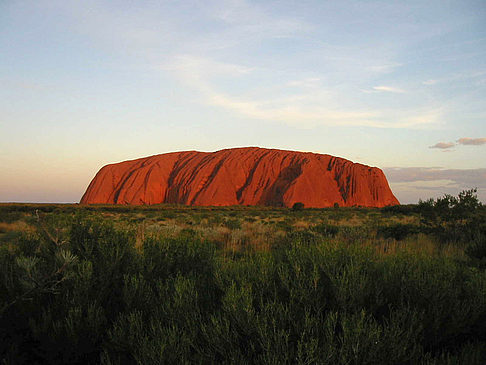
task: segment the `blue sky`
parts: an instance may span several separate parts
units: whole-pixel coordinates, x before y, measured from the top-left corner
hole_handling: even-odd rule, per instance
[[[172,151],[189,150],[213,151],[236,146],[254,146],[326,153],[382,168],[402,204],[478,186],[480,199],[486,200],[486,1],[81,1],[62,0],[0,1],[0,163],[3,175],[0,184],[0,201],[77,202],[97,170],[104,164]]]

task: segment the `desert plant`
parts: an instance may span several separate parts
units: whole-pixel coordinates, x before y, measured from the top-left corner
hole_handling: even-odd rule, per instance
[[[402,240],[407,237],[414,234],[420,233],[420,228],[418,225],[412,224],[395,223],[390,225],[382,226],[378,227],[377,232],[378,235],[384,238],[392,238],[396,240]]]
[[[292,209],[294,211],[299,211],[304,209],[304,203],[301,202],[297,202],[293,204]]]
[[[441,240],[457,242],[460,241],[468,241],[473,239],[479,234],[483,234],[479,230],[486,220],[486,215],[483,207],[477,196],[477,189],[471,189],[460,192],[457,197],[447,194],[442,197],[435,200],[419,201],[417,209],[420,214],[422,223],[435,235]]]

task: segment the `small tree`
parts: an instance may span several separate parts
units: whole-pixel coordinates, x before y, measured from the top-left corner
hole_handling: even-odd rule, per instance
[[[449,241],[465,241],[474,239],[478,232],[477,231],[480,225],[482,205],[477,196],[477,189],[471,189],[460,192],[457,197],[446,194],[442,197],[425,201],[419,201],[418,210],[421,216],[421,221],[430,231],[441,239]]]
[[[292,210],[297,211],[303,210],[304,208],[304,203],[300,202],[297,202],[293,204],[292,209]]]

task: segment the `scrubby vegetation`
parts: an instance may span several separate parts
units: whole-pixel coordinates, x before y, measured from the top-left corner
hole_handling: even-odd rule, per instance
[[[447,196],[415,205],[372,209],[357,208],[301,209],[242,207],[207,207],[153,206],[147,207],[52,205],[0,205],[0,357],[5,364],[132,364],[187,363],[272,364],[485,364],[486,357],[486,209],[478,201],[473,189],[455,197]]]

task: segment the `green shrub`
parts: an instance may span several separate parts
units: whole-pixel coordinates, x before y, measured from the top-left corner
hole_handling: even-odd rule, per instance
[[[323,223],[311,227],[310,230],[318,233],[325,237],[335,237],[339,231],[339,226],[332,225],[324,223]]]
[[[291,230],[267,250],[245,250],[234,256],[203,239],[196,229],[185,229],[173,238],[148,237],[143,243],[135,241],[135,231],[119,229],[101,219],[97,210],[73,216],[56,213],[33,220],[38,233],[10,235],[0,243],[0,358],[5,363],[74,364],[97,363],[115,364],[188,363],[264,364],[271,363],[373,364],[483,364],[486,354],[486,272],[481,263],[484,257],[484,241],[471,241],[465,252],[474,260],[452,255],[427,256],[418,252],[377,253],[369,243],[375,236],[376,226],[336,226],[320,222],[307,230]],[[400,239],[413,233],[416,226],[399,224],[378,227],[378,235]],[[257,216],[273,219],[288,211],[260,210]],[[298,213],[310,221],[328,212],[306,210]],[[348,218],[356,212],[350,208],[339,208],[336,212]],[[471,223],[481,216],[479,210],[471,216]],[[238,214],[230,219],[239,222],[241,218]],[[214,216],[221,217],[221,210],[215,210]],[[480,224],[473,232],[483,232]]]
[[[399,214],[408,216],[413,214],[416,213],[417,209],[416,205],[410,204],[406,205],[398,205],[386,206],[382,208],[381,207],[381,212],[390,216]]]
[[[420,227],[414,224],[408,224],[396,223],[391,225],[383,226],[378,227],[377,234],[384,238],[392,238],[396,240],[402,240],[407,237],[421,232]]]
[[[293,204],[292,209],[294,211],[299,211],[304,209],[304,203],[301,202],[297,202]]]
[[[228,228],[233,230],[236,229],[241,229],[241,221],[238,219],[226,219],[223,223],[224,226]]]
[[[447,194],[442,197],[435,200],[420,201],[417,209],[420,214],[422,223],[427,227],[429,231],[443,241],[456,242],[467,242],[475,239],[479,236],[486,236],[484,228],[486,225],[486,209],[477,198],[476,189],[459,192],[458,198]]]
[[[478,236],[469,243],[465,250],[466,254],[473,259],[476,264],[483,268],[486,268],[486,234],[484,230]]]
[[[19,211],[11,211],[4,208],[6,207],[0,207],[0,222],[11,223],[19,220],[23,217],[23,213]]]

